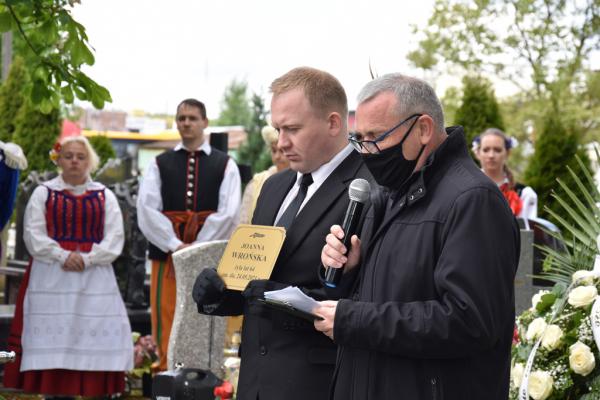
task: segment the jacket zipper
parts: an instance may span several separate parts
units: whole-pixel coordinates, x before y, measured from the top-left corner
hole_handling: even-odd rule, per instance
[[[437,394],[438,390],[437,389],[437,382],[436,378],[432,378],[431,380],[432,394],[432,400],[439,400]]]

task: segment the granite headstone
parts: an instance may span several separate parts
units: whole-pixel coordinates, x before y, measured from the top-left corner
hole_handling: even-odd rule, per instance
[[[527,309],[531,307],[531,297],[540,289],[533,285],[532,272],[533,274],[533,230],[520,229],[521,245],[519,263],[514,282],[515,296],[515,313],[518,315]]]
[[[192,245],[173,254],[173,261],[176,277],[176,307],[173,324],[169,341],[169,348],[167,356],[167,365],[169,370],[173,370],[177,366],[181,365],[186,368],[198,368],[212,371],[215,375],[222,377],[223,352],[225,344],[225,337],[226,323],[224,317],[202,315],[198,313],[197,308],[191,294],[196,277],[205,267],[216,268],[226,247],[227,241],[213,241]]]

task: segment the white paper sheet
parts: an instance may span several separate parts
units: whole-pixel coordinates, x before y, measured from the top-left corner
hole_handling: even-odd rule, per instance
[[[290,286],[283,289],[274,291],[268,291],[264,293],[265,299],[277,300],[288,303],[297,309],[310,313],[320,304],[317,301],[303,293],[298,287]]]

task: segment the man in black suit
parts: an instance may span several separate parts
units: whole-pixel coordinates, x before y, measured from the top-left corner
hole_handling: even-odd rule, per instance
[[[311,68],[301,67],[292,70],[275,80],[271,86],[272,96],[271,109],[272,124],[279,132],[278,144],[290,162],[290,169],[277,173],[266,181],[259,196],[252,220],[252,224],[285,226],[287,234],[270,279],[251,281],[244,292],[227,290],[217,273],[211,269],[204,270],[197,279],[193,295],[200,313],[215,315],[244,315],[241,352],[242,361],[237,394],[238,400],[285,400],[326,399],[335,361],[336,348],[332,341],[315,331],[311,322],[265,307],[257,301],[267,291],[295,285],[317,300],[327,298],[317,277],[323,240],[332,225],[342,223],[349,200],[347,192],[350,182],[356,178],[371,178],[358,153],[353,151],[347,140],[347,99],[343,88],[337,79],[328,73]]]

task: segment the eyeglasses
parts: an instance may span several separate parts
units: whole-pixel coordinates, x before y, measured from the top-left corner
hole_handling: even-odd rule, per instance
[[[357,151],[362,152],[363,149],[372,154],[376,154],[381,152],[380,148],[378,147],[377,143],[382,141],[392,133],[398,128],[411,119],[417,117],[413,123],[410,127],[402,141],[406,138],[416,123],[419,117],[420,117],[424,114],[413,114],[399,123],[395,126],[382,134],[373,140],[362,140],[358,139],[358,135],[355,133],[350,133],[348,139],[350,143]]]

